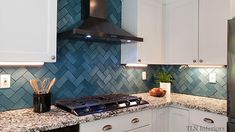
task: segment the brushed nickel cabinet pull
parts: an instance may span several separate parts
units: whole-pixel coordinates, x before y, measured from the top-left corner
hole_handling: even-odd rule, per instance
[[[198,61],[194,60],[193,59],[193,63],[196,63]]]
[[[203,60],[201,59],[198,61],[201,63],[203,63]]]
[[[135,119],[131,119],[133,120],[130,122],[134,124],[139,122],[139,119],[137,118],[133,118]]]
[[[56,57],[55,56],[51,56],[51,59],[54,60],[55,60]]]
[[[212,119],[208,118],[204,118],[203,121],[207,123],[213,124],[214,122]]]
[[[102,129],[103,131],[107,131],[112,129],[112,125],[105,125]]]
[[[138,58],[138,62],[141,62],[143,60],[139,59]]]

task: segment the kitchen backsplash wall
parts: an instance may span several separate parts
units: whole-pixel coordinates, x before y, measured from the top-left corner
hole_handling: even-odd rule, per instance
[[[162,66],[162,68],[161,69],[167,72],[172,74],[174,79],[172,88],[172,92],[179,93],[189,94],[201,96],[217,98],[222,99],[227,99],[227,69],[225,68],[192,68],[186,67],[186,68],[178,66]],[[217,83],[209,83],[209,74],[211,73],[215,73],[216,77]]]
[[[174,80],[172,91],[179,93],[184,93],[212,97],[217,98],[226,99],[226,68],[220,68],[207,69],[201,68],[184,68],[180,69],[179,66],[150,66],[147,68],[127,68],[124,66],[120,65],[121,47],[120,45],[111,45],[108,43],[88,43],[83,41],[73,40],[62,40],[58,41],[58,51],[57,62],[52,64],[46,64],[41,67],[0,67],[0,74],[11,74],[11,89],[0,89],[0,111],[30,107],[32,106],[32,97],[33,91],[28,81],[33,78],[56,77],[57,81],[52,90],[52,98],[53,102],[58,99],[65,99],[83,96],[104,94],[111,93],[134,93],[145,92],[153,87],[153,74],[161,70],[164,70],[173,74],[175,81]],[[80,0],[58,0],[58,32],[72,28],[81,23]],[[110,0],[108,4],[109,9],[109,13],[108,19],[114,23],[120,26],[121,18],[121,0]],[[214,84],[208,84],[208,73],[216,71],[218,83]],[[147,81],[141,81],[141,71],[147,71]]]

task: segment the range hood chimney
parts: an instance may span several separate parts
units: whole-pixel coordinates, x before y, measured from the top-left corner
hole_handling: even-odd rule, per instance
[[[80,26],[70,31],[66,31],[58,34],[59,39],[60,38],[73,38],[84,39],[90,41],[104,41],[128,43],[133,42],[143,42],[143,38],[140,38],[133,35],[124,30],[117,26],[111,23],[106,20],[107,16],[107,1],[105,0],[81,0],[82,10],[82,18],[84,21]]]

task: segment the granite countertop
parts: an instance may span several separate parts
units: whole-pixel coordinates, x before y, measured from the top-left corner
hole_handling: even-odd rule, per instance
[[[184,94],[180,94],[172,93],[171,95],[171,99],[169,100],[166,99],[166,97],[159,98],[150,96],[149,95],[148,93],[142,93],[140,94],[134,94],[137,96],[142,97],[142,99],[146,100],[153,106],[151,107],[158,108],[164,106],[174,105],[177,106],[193,109],[209,112],[222,115],[227,115],[227,100],[216,99],[212,98],[196,96],[188,95]]]
[[[143,110],[159,108],[171,105],[173,105],[199,110],[210,112],[222,115],[227,115],[227,100],[222,100],[210,98],[180,94],[171,94],[171,100],[169,100],[165,97],[160,98],[154,97],[149,96],[148,93],[142,93],[134,95],[141,97],[145,100],[149,102],[150,104],[143,105],[127,108],[111,111],[83,116],[76,116],[65,111],[61,110],[54,106],[51,107],[51,111],[46,113],[39,114],[32,111],[32,109],[24,109],[4,112],[0,112],[0,131],[9,132],[29,132],[42,131],[65,127],[68,126],[77,125],[77,124],[110,117]]]

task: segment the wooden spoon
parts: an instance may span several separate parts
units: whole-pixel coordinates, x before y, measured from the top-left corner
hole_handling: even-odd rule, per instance
[[[30,80],[30,84],[34,91],[34,93],[38,94],[37,93],[37,90],[36,90],[32,80]]]
[[[40,94],[39,91],[40,93],[38,85],[38,81],[36,79],[32,79],[32,83],[37,92],[37,94]]]
[[[56,79],[54,78],[50,83],[50,84],[47,90],[47,93],[49,93],[52,87],[55,83]]]

